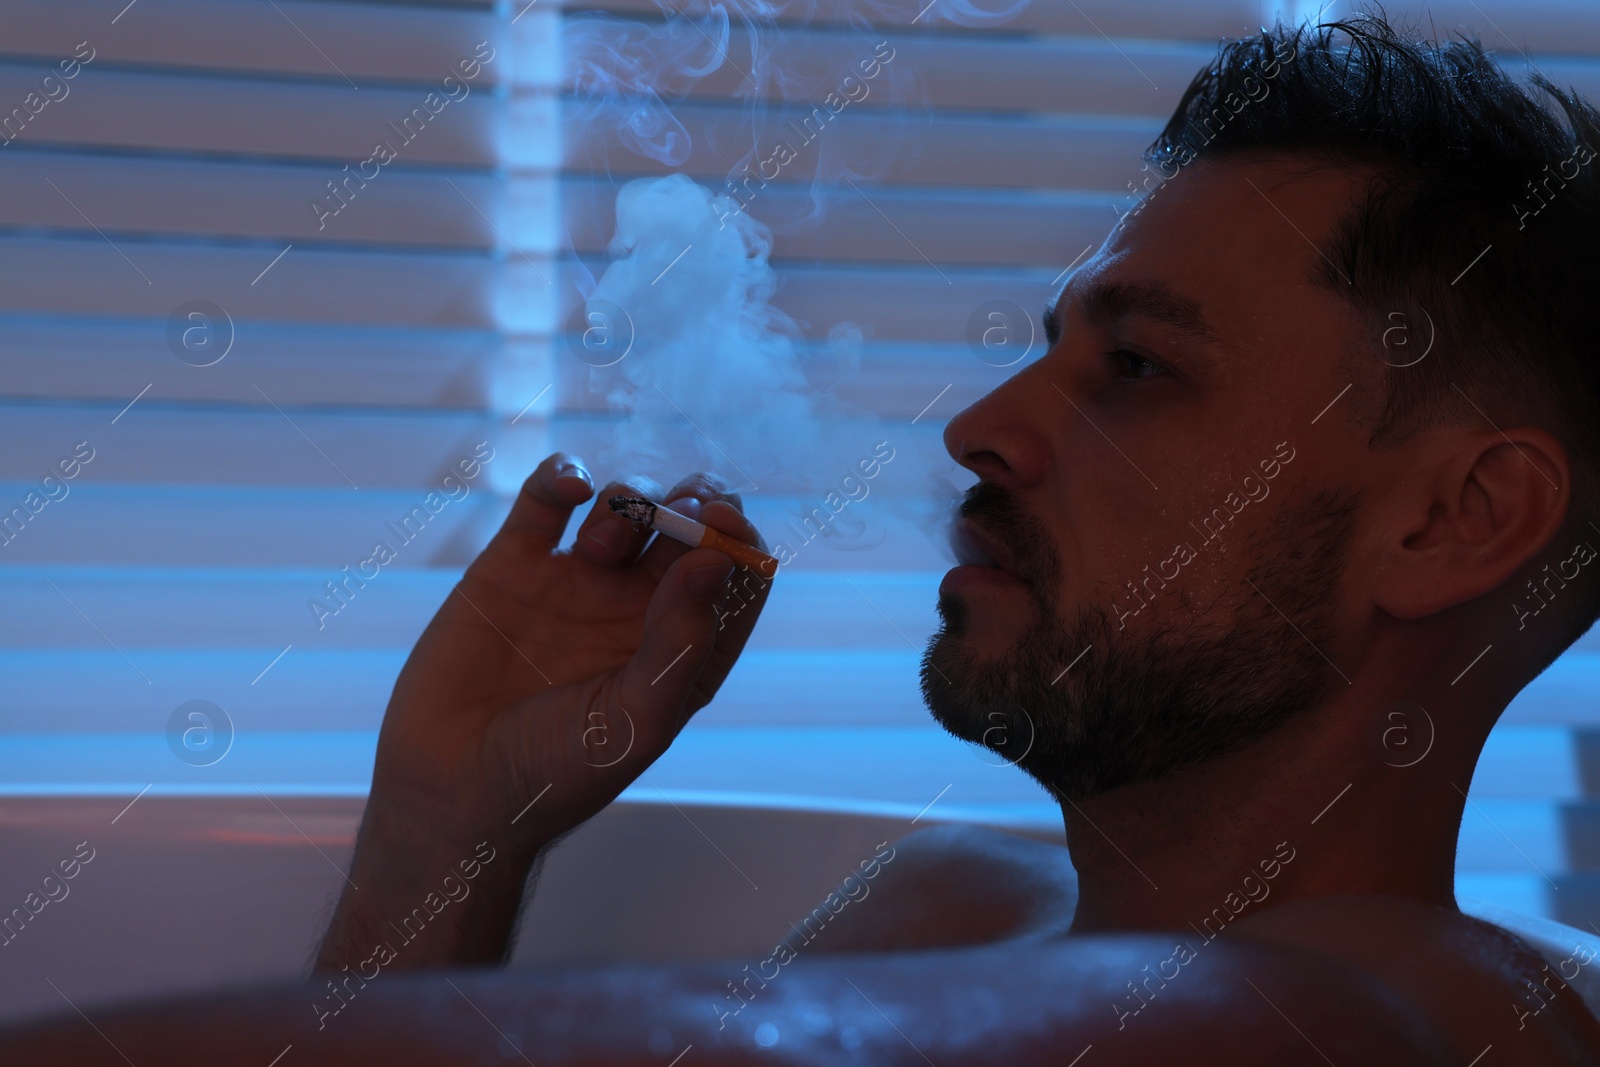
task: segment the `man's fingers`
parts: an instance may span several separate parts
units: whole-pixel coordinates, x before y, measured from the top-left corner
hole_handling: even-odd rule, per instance
[[[717,619],[714,654],[701,671],[699,684],[703,699],[708,701],[719,688],[744,648],[764,607],[776,576],[765,577],[748,568],[740,567],[734,571],[716,605]],[[753,525],[740,513],[724,502],[715,502],[704,509],[701,521],[767,552],[767,545]]]
[[[653,749],[665,748],[684,721],[684,707],[712,650],[716,629],[714,605],[735,565],[725,554],[712,549],[694,548],[673,562],[658,584],[647,609],[640,647],[621,671],[619,696]]]
[[[697,472],[677,482],[662,501],[673,510],[702,522],[706,521],[700,509],[716,500],[731,500],[735,509],[739,507],[737,494],[727,492],[722,481],[715,476],[702,472]],[[644,551],[640,557],[639,564],[650,576],[659,580],[674,561],[691,548],[671,538],[658,536]],[[741,539],[746,539],[738,531],[717,527]]]
[[[614,495],[641,497],[654,501],[661,500],[661,488],[656,482],[642,475],[609,483],[600,491],[590,511],[579,528],[573,548],[575,552],[594,563],[605,565],[629,564],[633,562],[653,533],[647,527],[639,526],[611,509],[608,502]]]
[[[568,453],[558,452],[545,458],[525,481],[495,539],[509,541],[523,551],[546,552],[554,550],[560,542],[574,508],[589,498],[593,491],[592,478],[580,459]]]
[[[679,730],[689,713],[709,702],[729,673],[748,640],[773,582],[748,568],[734,565],[722,552],[704,548],[688,549],[666,568],[647,613],[645,641],[635,659],[650,682],[651,697],[664,703],[654,705],[666,729]],[[705,504],[699,517],[706,525],[765,550],[765,542],[741,512],[722,499]],[[711,600],[709,626],[701,601]],[[652,618],[670,620],[660,625],[653,624]],[[671,680],[672,688],[661,691]]]
[[[739,540],[752,545],[764,551],[768,551],[765,541],[756,528],[744,514],[737,503],[725,499],[708,503],[702,514],[701,521]]]
[[[626,565],[639,560],[648,574],[660,580],[669,566],[691,548],[670,538],[658,537],[651,543],[652,532],[611,511],[609,501],[612,496],[637,496],[664,503],[680,513],[699,520],[702,504],[723,500],[730,516],[716,526],[739,539],[759,545],[759,537],[739,513],[739,495],[726,490],[723,481],[702,471],[688,476],[665,495],[654,480],[641,476],[612,481],[595,495],[592,476],[578,457],[560,451],[544,459],[525,482],[495,540],[510,543],[522,552],[550,553],[559,545],[575,508],[594,495],[594,502],[579,528],[574,541],[574,550],[595,564]]]

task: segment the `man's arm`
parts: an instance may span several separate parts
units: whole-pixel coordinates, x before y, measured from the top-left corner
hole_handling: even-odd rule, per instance
[[[736,538],[760,545],[760,537],[738,510],[738,496],[721,490],[707,475],[693,475],[666,493],[645,478],[614,482],[598,494],[569,549],[559,548],[575,508],[595,495],[592,478],[577,459],[558,453],[547,458],[526,482],[502,528],[469,567],[422,635],[399,675],[380,733],[371,789],[348,877],[314,966],[325,973],[369,975],[387,969],[503,963],[509,954],[526,883],[545,849],[608,804],[665,750],[693,713],[710,701],[747,641],[771,583],[762,583],[751,609],[720,626],[715,605],[734,566],[725,554],[656,537],[611,512],[605,501],[613,492],[661,500]]]
[[[868,956],[799,957],[782,968],[736,1018],[719,1018],[718,1004],[745,961],[684,966],[383,974],[359,989],[339,1017],[319,1019],[313,1006],[325,993],[311,984],[280,986],[139,1010],[92,1012],[94,1027],[76,1015],[0,1034],[0,1062],[209,1067],[219,1063],[309,1067],[373,1063],[392,1067],[525,1062],[544,1067],[662,1067],[681,1055],[682,1067],[773,1064],[965,1067],[969,1065],[1207,1065],[1359,1064],[1365,1067],[1427,1067],[1457,1063],[1439,1034],[1385,987],[1346,964],[1282,947],[1244,942],[1207,944],[1170,978],[1144,986],[1148,972],[1173,954],[1172,939],[1158,935],[1116,935],[1044,943]]]
[[[480,825],[451,823],[449,809],[442,804],[433,819],[419,824],[382,811],[382,800],[374,800],[365,812],[346,882],[317,955],[315,970],[368,975],[382,969],[501,963],[510,955],[522,904],[533,885],[544,852],[509,846],[505,836]]]

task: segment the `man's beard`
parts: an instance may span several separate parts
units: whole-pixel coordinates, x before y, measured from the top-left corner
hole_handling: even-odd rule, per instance
[[[1018,575],[1027,581],[1034,618],[1019,642],[1003,656],[985,662],[960,648],[970,615],[961,598],[941,595],[937,606],[943,623],[925,650],[921,672],[922,695],[935,719],[958,738],[985,746],[1061,795],[1078,801],[1130,783],[1152,780],[1242,749],[1272,732],[1296,714],[1321,703],[1339,675],[1321,651],[1332,646],[1335,591],[1359,498],[1350,493],[1325,492],[1302,504],[1279,505],[1269,535],[1252,541],[1240,557],[1252,563],[1234,591],[1202,607],[1188,603],[1181,585],[1158,593],[1152,609],[1186,612],[1192,626],[1150,630],[1138,637],[1116,627],[1105,607],[1083,605],[1065,622],[1055,610],[1062,568],[1047,529],[1023,510],[1010,489],[982,482],[970,491],[961,513],[1014,552]],[[1197,557],[1217,546],[1198,546]]]

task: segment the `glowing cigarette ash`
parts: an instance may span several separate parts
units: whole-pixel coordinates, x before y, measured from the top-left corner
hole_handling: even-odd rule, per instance
[[[692,547],[708,547],[725,553],[737,564],[753,570],[763,578],[773,578],[779,565],[775,557],[697,521],[647,499],[617,495],[610,498],[608,503],[612,510],[635,522]]]

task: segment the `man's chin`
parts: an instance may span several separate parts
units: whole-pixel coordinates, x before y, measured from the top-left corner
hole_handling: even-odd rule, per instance
[[[1059,610],[1059,571],[1047,546],[1026,554],[1041,582],[1020,587],[1035,595],[1029,608],[1013,611],[997,590],[946,591],[938,599],[942,625],[923,655],[922,695],[934,719],[961,740],[986,747],[1064,797],[1079,800],[1222,757],[1264,739],[1291,718],[1325,702],[1337,677],[1317,648],[1333,641],[1336,630],[1329,592],[1338,583],[1359,497],[1328,491],[1280,508],[1272,534],[1252,539],[1243,555],[1255,561],[1205,612],[1217,611],[1211,625],[1168,595],[1177,618],[1162,627],[1150,616],[1139,632],[1125,632],[1104,607],[1085,603],[1063,618]]]
[[[959,630],[948,622],[930,641],[922,659],[920,676],[923,699],[933,719],[956,738],[989,749],[1005,762],[1016,763],[1032,744],[1037,727],[1030,713],[1011,697],[1019,687],[1016,645],[1005,646],[994,639],[976,639],[970,630]],[[996,646],[989,650],[980,646],[989,644]]]
[[[938,649],[941,656],[960,660],[957,666],[991,665],[1015,659],[1020,644],[1028,637],[1028,626],[1038,626],[1037,610],[1030,607],[1025,613],[1012,604],[994,602],[981,595],[975,597],[956,592],[940,592],[936,606],[942,624],[930,640],[930,650]]]

